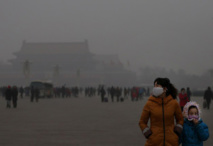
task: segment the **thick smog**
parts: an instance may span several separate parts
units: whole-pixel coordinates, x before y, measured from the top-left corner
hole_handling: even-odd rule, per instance
[[[212,11],[213,1],[185,0],[174,1],[158,0],[154,1],[122,0],[109,1],[83,0],[70,1],[66,0],[40,0],[34,1],[22,0],[16,1],[0,0],[0,46],[1,50],[0,57],[0,110],[1,114],[0,125],[1,132],[0,137],[0,145],[9,146],[18,145],[25,146],[46,146],[50,145],[57,146],[65,145],[82,146],[115,146],[160,145],[164,146],[171,145],[204,145],[211,146],[213,142],[211,135],[213,129],[211,113],[212,109],[211,102],[213,98],[213,76],[212,55],[213,37],[212,28],[213,20]]]

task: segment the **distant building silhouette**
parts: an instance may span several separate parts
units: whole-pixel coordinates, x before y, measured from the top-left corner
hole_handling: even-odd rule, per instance
[[[22,84],[24,79],[23,68],[23,63],[27,60],[31,63],[30,68],[30,80],[50,80],[60,85],[65,83],[71,85],[77,85],[77,84],[85,86],[90,85],[106,84],[109,85],[131,85],[135,83],[136,79],[136,74],[124,68],[119,59],[118,55],[97,55],[90,52],[89,49],[88,41],[86,40],[82,42],[60,42],[58,43],[54,42],[50,43],[46,42],[42,43],[42,42],[35,43],[23,41],[22,45],[21,50],[15,53],[16,58],[10,60],[11,66],[11,70],[7,78],[11,77],[20,83],[16,84]],[[53,71],[53,67],[57,65],[60,67],[60,73],[54,79]]]

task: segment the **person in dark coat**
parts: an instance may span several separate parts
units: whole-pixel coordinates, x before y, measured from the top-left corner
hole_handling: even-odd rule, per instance
[[[190,102],[191,100],[191,92],[189,87],[187,87],[187,95]]]
[[[8,87],[5,92],[5,96],[7,101],[7,106],[5,107],[10,108],[11,106],[11,99],[12,97],[11,86],[8,86]]]
[[[119,87],[116,88],[116,92],[117,102],[119,102],[120,101],[121,91]]]
[[[35,91],[34,87],[32,85],[31,90],[31,102],[33,102],[34,101]]]
[[[20,94],[20,97],[23,98],[24,88],[21,86],[19,90]]]
[[[15,85],[12,89],[12,99],[13,107],[16,108],[17,106],[18,94],[18,90],[16,86]]]
[[[112,86],[110,90],[111,98],[112,102],[114,102],[114,98],[115,90],[113,86]]]
[[[104,102],[104,97],[106,93],[105,89],[104,88],[103,86],[100,91],[101,95],[101,101]]]
[[[38,88],[35,88],[35,92],[36,102],[38,102],[40,94],[40,92]]]
[[[62,94],[63,99],[65,96],[66,90],[65,86],[62,86],[61,90]]]
[[[211,108],[210,107],[211,99],[213,98],[213,94],[210,87],[208,87],[204,94],[204,100],[206,100],[207,104],[207,109]]]

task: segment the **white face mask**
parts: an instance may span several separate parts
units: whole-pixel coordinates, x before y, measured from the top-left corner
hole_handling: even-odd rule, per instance
[[[162,87],[154,87],[153,90],[153,92],[152,92],[155,97],[158,97],[160,95],[164,92]]]

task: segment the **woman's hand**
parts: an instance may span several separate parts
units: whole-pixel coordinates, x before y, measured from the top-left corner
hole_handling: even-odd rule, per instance
[[[176,125],[174,128],[174,132],[179,136],[181,135],[183,129]]]
[[[147,139],[152,135],[152,131],[150,129],[144,133],[144,135]]]

